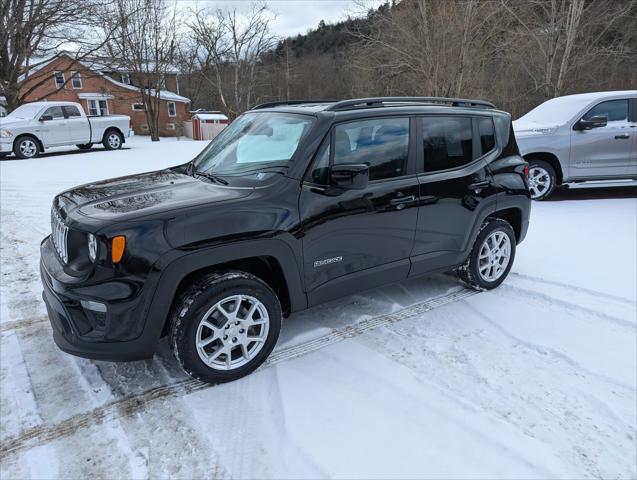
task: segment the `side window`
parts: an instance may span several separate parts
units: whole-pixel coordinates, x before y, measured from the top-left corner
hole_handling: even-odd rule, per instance
[[[409,118],[385,118],[379,119],[360,121],[337,125],[335,130],[334,155],[334,164],[368,164],[370,172],[370,180],[378,180],[402,176],[406,173],[409,143]]]
[[[328,185],[328,178],[330,154],[330,137],[329,133],[327,137],[323,142],[316,156],[316,161],[310,176],[311,182],[322,185]]]
[[[424,157],[424,171],[429,172],[454,168],[470,163],[474,158],[472,148],[472,118],[451,116],[432,116],[430,117],[422,117],[423,149]]]
[[[491,118],[481,117],[477,119],[478,123],[478,129],[480,137],[482,155],[491,151],[495,146],[495,135],[493,122]]]
[[[77,107],[73,106],[63,106],[63,111],[66,117],[69,118],[77,117],[81,117],[81,115]]]
[[[54,106],[47,109],[43,114],[43,116],[48,116],[46,115],[53,117],[54,120],[63,119],[64,119],[64,115],[63,112],[62,107],[58,106]]]
[[[628,99],[621,99],[619,100],[612,100],[603,102],[590,109],[583,117],[584,120],[588,120],[595,116],[605,116],[608,122],[615,121],[624,121],[628,119]]]

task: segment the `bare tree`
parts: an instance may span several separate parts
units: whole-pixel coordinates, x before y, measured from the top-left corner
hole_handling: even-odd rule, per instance
[[[163,87],[167,73],[175,67],[178,23],[176,4],[170,5],[163,0],[114,0],[113,8],[109,9],[103,17],[104,30],[114,32],[105,43],[105,53],[113,59],[119,67],[131,73],[140,84],[140,100],[145,106],[146,117],[152,141],[159,141],[160,92]]]
[[[536,90],[542,91],[545,99],[563,95],[569,79],[573,80],[573,72],[590,63],[592,59],[613,55],[625,56],[629,52],[624,49],[620,37],[613,34],[613,27],[635,7],[635,1],[607,0],[588,1],[584,0],[529,0],[523,3],[511,0],[501,0],[502,9],[515,20],[516,27],[510,31],[511,57],[522,66],[533,81]]]
[[[63,48],[67,48],[71,51],[70,55],[77,59],[85,58],[101,46],[103,39],[109,37],[109,31],[102,37],[97,36],[94,26],[94,16],[111,1],[85,0],[2,0],[0,7],[0,94],[5,96],[10,110],[18,106],[29,93],[48,79],[44,79],[30,82],[30,91],[21,91],[20,86],[24,81],[30,78],[35,71]]]
[[[203,80],[211,84],[216,90],[224,111],[232,118],[249,107],[256,100],[255,89],[258,85],[257,71],[262,55],[274,46],[274,38],[270,32],[270,23],[273,18],[265,5],[253,4],[246,15],[239,14],[236,9],[226,10],[214,10],[206,9],[191,11],[193,19],[187,23],[194,46],[194,56],[197,60],[198,68]]]

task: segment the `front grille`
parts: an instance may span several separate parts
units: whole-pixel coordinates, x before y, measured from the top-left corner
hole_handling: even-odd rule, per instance
[[[51,224],[52,232],[51,236],[54,247],[60,257],[64,263],[68,262],[67,238],[68,234],[68,227],[63,223],[62,219],[56,211],[52,208],[51,213]]]

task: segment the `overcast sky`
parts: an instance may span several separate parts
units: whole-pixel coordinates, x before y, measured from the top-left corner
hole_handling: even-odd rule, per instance
[[[381,4],[382,0],[341,0],[271,0],[266,2],[269,8],[276,14],[276,18],[271,25],[273,33],[278,36],[285,37],[307,32],[310,28],[315,28],[322,19],[327,23],[332,23],[346,19],[348,15],[357,16],[361,13],[361,2],[367,7]],[[236,7],[239,11],[248,10],[252,2],[248,0],[201,0],[197,1],[184,1],[179,4],[198,7],[229,8]]]

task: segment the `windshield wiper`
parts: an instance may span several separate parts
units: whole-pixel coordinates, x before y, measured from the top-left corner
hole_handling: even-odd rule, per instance
[[[207,172],[201,171],[196,171],[196,169],[193,173],[193,176],[201,176],[206,178],[214,182],[214,183],[218,183],[224,185],[228,185],[228,182],[224,179],[216,175]]]

